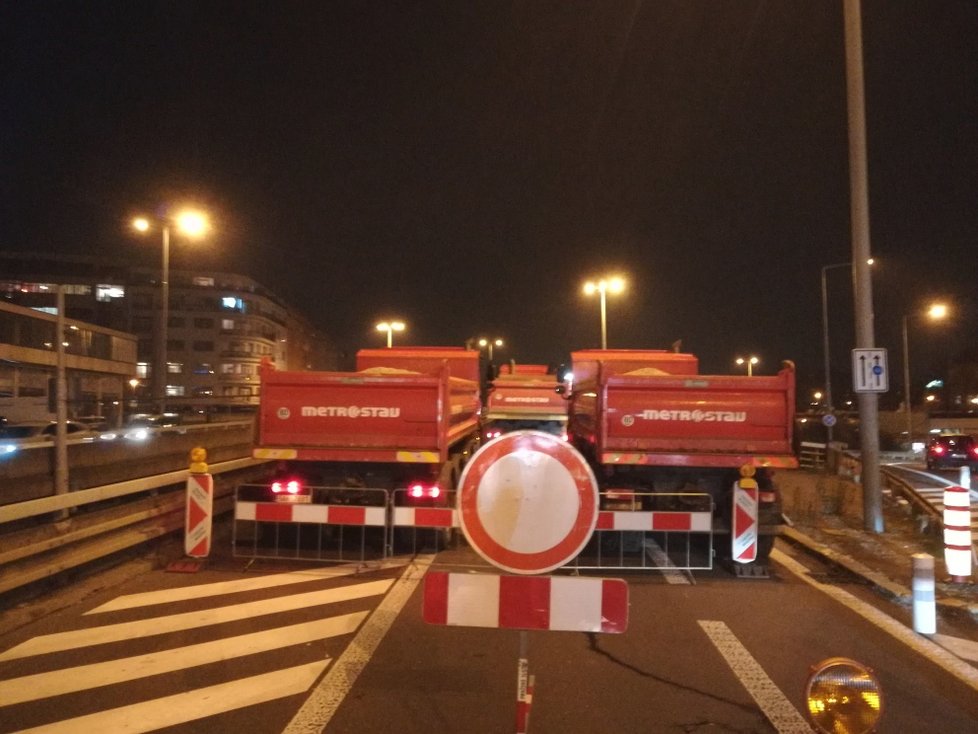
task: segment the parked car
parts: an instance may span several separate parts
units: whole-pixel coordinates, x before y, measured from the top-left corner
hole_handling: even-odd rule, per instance
[[[930,438],[926,450],[926,462],[928,470],[937,470],[967,466],[973,471],[978,470],[978,442],[973,436],[966,434],[941,434]]]
[[[58,421],[34,421],[18,423],[8,423],[0,427],[0,454],[9,454],[21,448],[52,443],[57,433]],[[101,432],[84,423],[74,420],[67,420],[66,425],[66,436],[69,441],[94,441],[100,438]]]

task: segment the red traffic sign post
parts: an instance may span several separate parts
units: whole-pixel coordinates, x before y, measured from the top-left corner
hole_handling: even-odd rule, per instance
[[[505,571],[518,574],[537,574],[549,572],[573,560],[585,546],[593,533],[598,515],[598,486],[592,471],[580,453],[558,437],[539,431],[519,431],[500,436],[479,449],[467,465],[460,479],[458,494],[459,521],[464,535],[472,548],[488,562]]]
[[[582,455],[558,437],[539,431],[518,431],[502,435],[480,448],[468,463],[460,478],[457,495],[459,524],[470,546],[486,561],[514,575],[435,573],[426,575],[424,591],[424,620],[436,624],[520,629],[520,648],[517,669],[516,734],[527,734],[535,679],[529,674],[527,629],[622,633],[628,626],[628,588],[624,580],[530,575],[546,573],[572,561],[590,540],[598,519],[599,489],[592,471]]]

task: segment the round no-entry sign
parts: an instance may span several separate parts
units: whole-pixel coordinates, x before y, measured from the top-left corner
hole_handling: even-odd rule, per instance
[[[578,555],[592,535],[598,516],[598,487],[592,471],[581,454],[561,438],[539,431],[516,431],[492,440],[477,451],[462,473],[458,494],[460,526],[470,545],[486,560],[502,570],[519,574],[545,573],[566,564]]]

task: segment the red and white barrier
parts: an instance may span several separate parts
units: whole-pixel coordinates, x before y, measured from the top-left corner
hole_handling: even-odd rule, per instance
[[[579,631],[602,633],[621,633],[626,630],[628,621],[628,588],[625,580],[558,576],[509,576],[439,572],[429,572],[425,577],[423,618],[430,624],[533,630]]]
[[[361,506],[250,502],[238,501],[235,505],[235,520],[264,522],[309,523],[384,527],[386,523],[386,507]]]
[[[413,507],[393,507],[392,525],[400,527],[433,527],[452,528],[459,527],[457,510],[450,508]]]
[[[185,528],[185,555],[196,558],[203,558],[209,555],[211,546],[213,513],[213,476],[208,473],[192,473],[188,476],[186,489]]]
[[[945,562],[951,581],[957,583],[966,583],[971,576],[972,550],[970,490],[959,486],[952,486],[945,489],[943,518],[944,530]]]
[[[758,525],[758,496],[759,492],[757,482],[749,476],[744,476],[734,484],[732,496],[732,515],[731,548],[733,561],[740,563],[749,563],[755,561],[757,557]]]
[[[595,530],[640,531],[711,532],[712,527],[711,513],[707,512],[634,511],[599,511]]]

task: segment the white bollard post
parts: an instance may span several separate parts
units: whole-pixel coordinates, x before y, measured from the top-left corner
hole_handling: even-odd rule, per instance
[[[960,468],[959,479],[959,483],[963,489],[971,490],[971,471],[969,465],[965,465]]]
[[[934,557],[925,553],[919,553],[912,556],[912,586],[913,630],[921,634],[936,634],[935,565]]]
[[[970,496],[970,490],[959,486],[946,487],[944,494],[944,510],[943,514],[944,532],[945,562],[951,583],[967,583],[971,575],[972,550]]]

